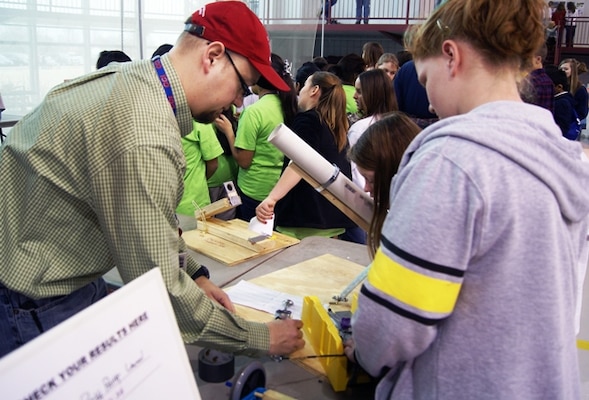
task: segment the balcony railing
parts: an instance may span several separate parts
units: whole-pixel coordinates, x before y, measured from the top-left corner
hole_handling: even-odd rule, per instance
[[[278,25],[309,25],[323,22],[324,0],[248,0],[248,5],[270,29]],[[372,1],[368,24],[373,25],[388,25],[407,26],[422,23],[431,13],[441,0],[381,0]],[[562,52],[589,53],[589,17],[581,16],[575,19],[576,25],[576,32],[571,46],[567,46],[565,42],[565,28],[560,29],[560,41],[555,50],[556,62]],[[330,21],[326,23],[351,24],[356,23],[356,5],[354,1],[346,0],[335,0],[336,2],[331,9]],[[363,23],[358,29],[366,29]]]
[[[279,24],[315,23],[322,20],[323,0],[246,0],[249,6],[266,25]],[[371,2],[369,24],[390,24],[407,25],[417,23],[426,19],[440,0],[380,0]],[[341,23],[356,23],[356,5],[354,1],[346,0],[336,0],[336,4],[331,7],[331,19]]]
[[[589,16],[575,17],[576,28],[575,33],[572,44],[574,46],[567,46],[570,47],[574,47],[589,48]],[[565,44],[566,31],[566,27],[560,30],[561,44]],[[566,24],[570,24],[567,18]]]

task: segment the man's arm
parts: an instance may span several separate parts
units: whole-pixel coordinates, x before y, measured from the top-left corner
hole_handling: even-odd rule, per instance
[[[283,354],[301,346],[295,322],[288,321],[275,328],[268,324],[250,322],[234,315],[230,311],[210,300],[188,275],[197,271],[199,265],[191,257],[187,256],[187,273],[179,268],[179,251],[185,250],[185,243],[180,239],[174,215],[183,173],[181,158],[176,149],[163,146],[139,146],[113,160],[109,165],[93,175],[92,184],[95,209],[110,247],[112,256],[124,282],[128,282],[152,268],[159,267],[170,297],[184,341],[225,350],[253,355],[266,354],[274,347]],[[272,339],[280,329],[287,332],[281,344]]]

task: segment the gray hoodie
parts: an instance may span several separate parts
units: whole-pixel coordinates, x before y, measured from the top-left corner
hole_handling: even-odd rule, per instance
[[[424,130],[408,148],[391,188],[391,209],[383,227],[383,239],[359,298],[358,309],[352,318],[357,360],[371,374],[382,378],[377,389],[376,399],[577,399],[581,396],[574,326],[578,261],[587,231],[589,208],[589,166],[581,161],[581,145],[563,138],[549,111],[528,104],[504,101],[485,104],[466,114],[445,119]]]

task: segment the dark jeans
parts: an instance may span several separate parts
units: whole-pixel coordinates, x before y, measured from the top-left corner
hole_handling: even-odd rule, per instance
[[[343,234],[339,235],[339,239],[350,242],[361,244],[366,244],[367,240],[367,233],[362,228],[358,227],[352,228],[347,228]]]
[[[565,26],[566,36],[566,46],[569,47],[573,47],[574,38],[576,30],[576,26]]]
[[[244,194],[243,192],[239,191],[240,199],[241,197],[242,204],[237,207],[237,218],[241,219],[248,222],[256,215],[255,208],[262,202],[251,198]]]
[[[324,9],[324,19],[327,21],[329,21],[331,16],[331,7],[335,5],[336,4],[338,0],[325,0]]]
[[[363,16],[364,22],[364,23],[368,23],[370,11],[370,0],[356,0],[356,22],[359,23]]]
[[[0,283],[0,357],[2,357],[89,306],[107,295],[107,289],[104,280],[100,278],[75,291],[68,295],[35,300],[17,292],[10,290]]]

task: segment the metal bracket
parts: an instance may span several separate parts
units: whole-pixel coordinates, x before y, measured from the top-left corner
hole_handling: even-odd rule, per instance
[[[228,181],[223,183],[224,186],[227,193],[227,197],[231,205],[235,207],[242,204],[242,202],[241,198],[238,193],[233,182],[232,181]]]

